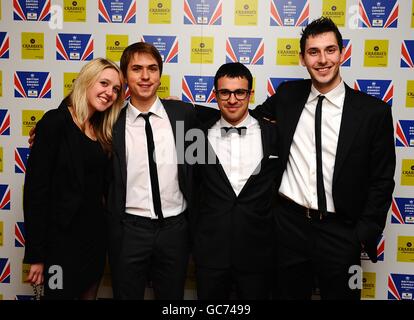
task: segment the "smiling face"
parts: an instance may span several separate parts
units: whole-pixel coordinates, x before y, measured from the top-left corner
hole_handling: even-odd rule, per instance
[[[121,84],[119,74],[115,69],[111,68],[105,68],[101,73],[91,87],[88,88],[86,93],[88,104],[90,114],[93,114],[95,111],[102,112],[109,108],[114,102],[117,98],[120,93],[121,89]]]
[[[340,66],[343,60],[343,49],[341,53],[334,32],[326,32],[313,36],[309,36],[306,40],[305,50],[300,56],[301,64],[306,67],[311,77],[313,84],[318,91],[322,93],[326,93],[332,90],[340,83],[341,79],[339,71]]]
[[[152,55],[145,53],[135,53],[128,63],[126,80],[131,94],[131,103],[142,112],[147,111],[157,98],[156,92],[160,84],[160,70],[156,60]]]
[[[224,101],[218,97],[216,93],[217,102],[223,118],[232,125],[236,126],[246,118],[248,114],[248,108],[250,96],[249,93],[245,99],[241,100],[236,99],[235,94],[230,94],[229,100]],[[240,89],[244,90],[248,90],[248,80],[244,78],[232,78],[225,76],[217,79],[217,91],[224,90],[234,91]]]

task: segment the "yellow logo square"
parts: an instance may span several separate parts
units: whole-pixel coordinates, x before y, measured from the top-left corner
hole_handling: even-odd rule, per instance
[[[339,27],[343,27],[345,26],[346,14],[346,0],[323,0],[322,16],[331,18],[335,24]]]
[[[258,0],[236,0],[235,3],[235,25],[243,26],[255,26],[257,25],[258,17]]]
[[[401,182],[402,187],[403,186],[414,186],[414,159],[403,159],[402,162]]]
[[[408,80],[407,82],[406,99],[406,107],[414,108],[414,80]]]
[[[161,84],[158,88],[157,91],[157,95],[161,98],[165,98],[169,96],[170,96],[170,75],[165,75],[164,73],[161,77],[160,82],[161,80]]]
[[[22,136],[28,136],[29,134],[30,129],[34,127],[38,121],[42,118],[44,114],[44,110],[22,110]]]
[[[299,65],[299,57],[300,47],[299,38],[279,38],[277,41],[277,45],[276,64],[279,65],[295,65],[295,66]]]
[[[64,0],[64,5],[63,16],[64,22],[86,22],[86,0],[77,0],[75,1],[71,0]]]
[[[191,63],[210,64],[214,63],[214,37],[191,37]]]
[[[120,61],[121,56],[123,51],[128,45],[128,35],[113,35],[107,34],[106,37],[106,57],[111,60],[116,61]]]
[[[368,299],[375,299],[376,295],[376,273],[374,272],[363,272],[363,286],[361,294],[361,298]]]
[[[148,21],[149,24],[171,24],[171,0],[149,0]]]
[[[414,236],[398,236],[397,245],[398,246],[397,251],[397,261],[400,262],[414,262]]]
[[[21,35],[21,55],[22,59],[37,59],[44,60],[44,33],[40,33],[22,32]]]
[[[65,72],[63,75],[63,96],[66,97],[72,91],[73,83],[77,77],[79,73]]]
[[[364,67],[388,67],[388,52],[389,40],[365,40],[364,61]]]

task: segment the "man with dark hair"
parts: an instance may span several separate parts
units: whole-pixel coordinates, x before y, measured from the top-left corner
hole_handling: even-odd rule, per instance
[[[205,139],[205,149],[196,166],[195,174],[200,184],[195,193],[197,200],[197,212],[193,222],[194,246],[193,252],[196,266],[197,294],[199,299],[229,299],[234,284],[238,299],[268,299],[270,290],[269,280],[272,252],[273,219],[272,204],[278,167],[277,135],[275,125],[268,122],[259,121],[249,115],[249,100],[252,93],[252,74],[242,63],[226,63],[219,68],[214,79],[216,99],[221,113],[201,126]]]
[[[360,266],[360,253],[363,248],[374,263],[377,259],[376,250],[377,241],[383,230],[391,201],[394,184],[395,156],[392,113],[389,105],[364,93],[352,89],[343,82],[339,70],[343,57],[341,33],[330,18],[319,18],[302,30],[300,60],[310,74],[311,80],[286,82],[280,85],[275,94],[255,110],[258,114],[276,119],[281,148],[280,152],[282,173],[275,219],[277,280],[274,294],[277,299],[310,299],[315,278],[323,299],[359,299],[362,280],[359,271],[359,281],[353,281],[354,272],[352,266]]]
[[[184,134],[197,124],[192,105],[177,101],[160,100],[157,95],[162,69],[162,59],[157,49],[149,43],[139,42],[130,45],[124,50],[120,62],[120,66],[131,94],[129,102],[121,112],[118,120],[113,129],[113,175],[108,198],[108,210],[110,241],[110,261],[113,280],[114,297],[118,299],[143,299],[147,281],[151,278],[156,299],[183,299],[186,274],[190,247],[189,238],[189,229],[187,220],[188,202],[191,181],[182,158],[185,146],[184,136],[178,136],[176,127],[180,126]]]

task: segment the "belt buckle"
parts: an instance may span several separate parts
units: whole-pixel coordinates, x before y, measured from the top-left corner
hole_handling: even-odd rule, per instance
[[[311,219],[310,213],[310,209],[308,208],[306,208],[306,217],[309,219]]]

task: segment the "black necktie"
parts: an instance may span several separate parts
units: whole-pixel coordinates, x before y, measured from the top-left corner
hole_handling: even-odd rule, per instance
[[[145,128],[147,144],[148,160],[149,163],[150,179],[154,209],[156,215],[160,220],[163,219],[161,204],[159,185],[158,178],[156,161],[155,156],[155,148],[152,129],[150,123],[149,118],[152,114],[150,111],[147,115],[142,113],[139,115],[144,118],[145,122]]]
[[[321,134],[322,102],[325,97],[321,95],[319,95],[315,113],[315,137],[316,153],[317,175],[317,185],[318,207],[319,211],[323,214],[327,212],[327,208],[325,191],[323,178],[322,159],[322,149]]]
[[[232,132],[236,132],[240,135],[242,136],[246,134],[247,127],[243,126],[244,127],[221,127],[221,135],[222,137],[228,135],[226,134],[230,134]]]

